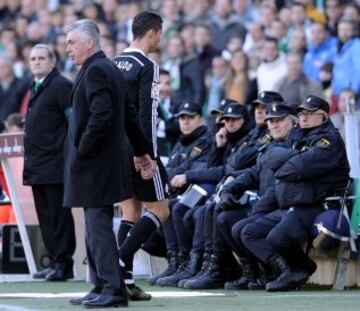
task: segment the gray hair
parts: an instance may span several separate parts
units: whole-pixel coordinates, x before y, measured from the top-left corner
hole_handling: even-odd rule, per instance
[[[82,36],[88,39],[89,39],[93,40],[96,48],[100,50],[100,32],[98,27],[96,23],[88,19],[83,19],[76,21],[71,24],[64,29],[67,34],[72,31],[77,29],[81,30]]]
[[[55,62],[56,61],[56,57],[54,51],[50,48],[51,47],[45,44],[37,44],[35,45],[34,45],[32,49],[45,49],[47,52],[48,56],[51,60]]]

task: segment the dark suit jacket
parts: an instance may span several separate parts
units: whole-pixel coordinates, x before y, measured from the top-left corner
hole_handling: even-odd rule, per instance
[[[55,67],[46,77],[37,92],[32,94],[30,99],[26,117],[24,143],[25,151],[23,179],[25,185],[63,183],[64,158],[63,156],[64,152],[63,148],[67,132],[68,125],[66,115],[70,106],[70,96],[72,88],[72,83],[61,75]]]
[[[109,205],[129,198],[133,195],[130,168],[129,146],[126,133],[128,133],[135,155],[142,155],[149,152],[150,147],[146,144],[146,140],[139,126],[135,110],[126,96],[125,81],[117,67],[109,60],[105,56],[104,52],[100,51],[90,57],[83,65],[74,84],[71,101],[73,107],[69,122],[68,136],[66,142],[65,170],[64,183],[64,206],[73,207],[92,207]]]
[[[19,112],[21,102],[28,88],[27,80],[23,79],[14,78],[7,90],[4,90],[0,85],[0,121],[5,121],[8,116],[13,113]]]

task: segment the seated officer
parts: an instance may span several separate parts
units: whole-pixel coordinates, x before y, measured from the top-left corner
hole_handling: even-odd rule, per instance
[[[175,145],[169,158],[169,161],[166,167],[171,185],[176,174],[184,174],[187,170],[191,170],[197,168],[206,167],[206,165],[212,142],[211,136],[208,132],[201,114],[201,107],[193,103],[185,102],[180,107],[176,116],[178,117],[181,134],[178,141]],[[178,200],[175,198],[186,189],[185,183],[182,187],[172,188],[170,192],[171,198],[169,203],[171,214],[163,226],[167,249],[168,268],[160,275],[150,279],[150,284],[154,284],[159,277],[163,277],[175,272],[178,265],[178,249],[177,240],[172,218],[172,210],[174,205]]]
[[[209,174],[209,168],[205,169],[198,168],[188,171],[184,174],[180,174],[171,180],[172,187],[180,188],[187,184],[195,182],[186,179],[188,172],[192,172],[196,175],[206,174],[209,178],[205,178],[200,183],[216,184],[223,176],[223,166],[226,161],[240,145],[240,140],[244,138],[249,131],[248,115],[246,107],[235,102],[233,102],[227,105],[223,118],[225,122],[225,126],[219,130],[216,136],[216,141],[212,149],[208,165],[218,165],[218,172],[215,174]],[[183,219],[186,212],[197,212],[196,208],[192,209],[178,202],[172,209],[172,218],[175,230],[170,230],[176,233],[179,249],[179,257],[180,265],[177,271],[172,275],[165,278],[161,278],[157,280],[157,285],[168,286],[176,286],[180,280],[192,277],[200,270],[203,253],[203,243],[200,243],[202,249],[196,249],[190,253],[192,246],[192,236],[185,227]],[[165,226],[165,236],[169,235]]]
[[[218,188],[233,176],[239,171],[245,168],[250,167],[256,163],[256,159],[259,147],[267,142],[269,138],[264,120],[265,112],[265,107],[268,103],[278,99],[283,100],[279,94],[272,92],[264,92],[259,95],[258,102],[253,104],[256,108],[255,113],[256,127],[252,130],[233,147],[224,164],[216,167],[210,167],[206,170],[202,170],[188,171],[185,177],[193,183],[218,183]],[[237,265],[232,255],[228,256],[211,256],[212,252],[214,231],[213,218],[214,208],[216,204],[212,199],[206,205],[197,207],[189,210],[184,214],[184,209],[179,213],[178,222],[183,221],[182,226],[187,228],[188,243],[188,247],[191,247],[191,254],[199,254],[203,253],[201,269],[195,276],[190,277],[199,267],[194,269],[195,265],[187,265],[187,271],[181,274],[182,280],[178,282],[177,287],[185,287],[186,282],[198,278],[206,271],[211,262],[212,267],[218,266],[218,260],[226,257],[227,263],[222,266],[228,266],[231,264],[236,267]],[[228,111],[231,104],[225,110],[223,117],[229,117],[232,112],[234,117],[237,115],[235,110]],[[223,279],[222,283],[214,282],[210,282],[211,287],[222,287]],[[178,203],[174,212],[179,212],[182,206]],[[238,109],[243,106],[235,104]],[[183,243],[179,241],[179,244]]]
[[[344,142],[328,117],[329,106],[326,101],[310,94],[297,109],[299,118],[299,124],[304,135],[294,146],[292,150],[281,147],[275,147],[270,150],[269,160],[267,164],[274,172],[276,180],[275,185],[275,195],[279,209],[259,218],[244,227],[242,231],[242,243],[250,252],[263,262],[272,266],[281,272],[275,280],[266,284],[266,290],[271,291],[279,291],[294,290],[304,284],[316,269],[316,264],[303,252],[302,245],[309,237],[310,229],[315,218],[322,210],[322,200],[337,188],[346,185],[349,177],[349,169]]]
[[[246,170],[232,182],[224,186],[224,188],[221,194],[223,211],[218,217],[218,227],[223,236],[233,251],[238,255],[243,273],[239,279],[225,284],[225,289],[251,289],[258,288],[257,279],[260,275],[259,267],[256,258],[249,253],[242,244],[240,238],[242,228],[248,223],[252,222],[264,214],[272,211],[278,209],[274,194],[275,179],[273,171],[268,166],[268,151],[275,146],[283,146],[290,147],[297,135],[297,128],[292,128],[295,123],[295,111],[283,103],[277,103],[268,106],[265,119],[267,123],[272,139],[269,143],[262,148],[258,158],[256,166]],[[238,204],[231,204],[232,197],[238,195],[242,195],[245,190],[259,189],[257,191],[258,201],[250,207],[246,217],[243,219],[239,218]]]
[[[221,193],[221,200],[218,206],[218,210],[214,214],[215,220],[212,239],[213,237],[212,261],[218,264],[210,264],[209,268],[204,274],[196,279],[185,282],[184,287],[190,289],[198,289],[213,288],[223,286],[227,278],[226,273],[225,261],[234,251],[240,259],[242,269],[245,276],[248,270],[253,270],[254,262],[251,257],[249,260],[243,250],[238,247],[231,235],[232,226],[237,222],[251,214],[257,215],[277,208],[271,189],[275,181],[272,170],[267,167],[263,155],[263,153],[274,144],[268,140],[266,144],[262,145],[260,153],[256,165],[244,170],[237,178],[229,183],[225,184]],[[273,122],[278,126],[269,126],[270,133],[274,135],[275,141],[279,141],[284,140],[293,125],[294,111],[283,103],[275,103],[268,106],[266,117],[271,119],[268,123]],[[251,209],[247,203],[240,204],[235,196],[240,197],[246,190],[259,189],[259,195],[262,199]],[[248,280],[241,279],[241,284],[235,282],[238,288],[247,287]],[[269,114],[271,107],[276,107],[276,116]],[[272,121],[273,117],[276,120],[281,119],[281,122]],[[262,121],[264,122],[264,115]]]

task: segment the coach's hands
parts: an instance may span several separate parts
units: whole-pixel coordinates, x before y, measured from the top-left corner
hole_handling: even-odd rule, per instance
[[[151,158],[148,154],[146,154],[142,156],[134,157],[135,170],[138,172],[139,170],[143,179],[146,180],[152,179],[155,174],[157,170],[157,162]]]

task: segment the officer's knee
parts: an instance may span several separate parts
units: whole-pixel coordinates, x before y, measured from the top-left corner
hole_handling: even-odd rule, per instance
[[[188,207],[180,203],[177,203],[177,204],[173,206],[173,210],[172,210],[174,217],[178,218],[179,217],[183,218],[183,217],[188,209],[189,209]]]
[[[231,231],[232,237],[237,241],[241,242],[241,233],[243,229],[243,226],[240,226],[239,223],[237,223],[232,227]]]
[[[241,238],[241,242],[245,245],[246,245],[248,241],[257,237],[257,228],[254,224],[250,223],[250,224],[245,225],[243,229],[242,229],[240,234]]]
[[[292,243],[286,233],[280,230],[276,230],[276,228],[270,232],[266,238],[266,240],[274,249],[279,250],[288,248],[291,244]]]

